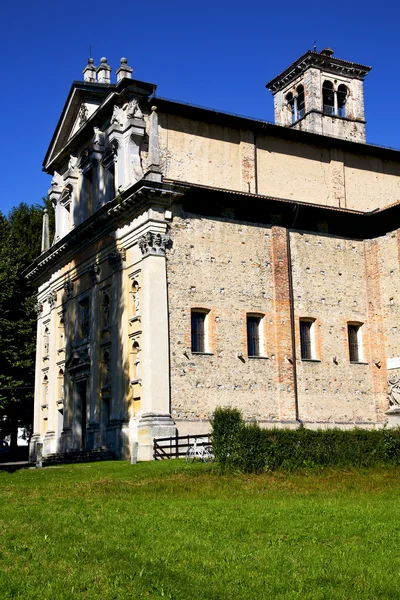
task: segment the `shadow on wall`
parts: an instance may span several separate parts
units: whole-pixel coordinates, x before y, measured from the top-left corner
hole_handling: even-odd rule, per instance
[[[60,388],[56,401],[58,425],[58,451],[85,450],[104,448],[113,450],[118,456],[122,456],[125,444],[122,431],[124,423],[128,421],[129,376],[122,322],[125,317],[123,254],[108,237],[97,244],[93,251],[77,256],[68,266],[68,276],[64,284],[60,314],[64,327],[65,364],[59,370]],[[77,276],[76,272],[83,264],[87,265],[81,275]]]

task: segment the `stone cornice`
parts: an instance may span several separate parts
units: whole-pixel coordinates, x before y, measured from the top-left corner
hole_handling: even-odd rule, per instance
[[[181,185],[164,184],[141,180],[123,192],[116,198],[102,207],[84,222],[79,225],[45,252],[40,255],[22,274],[28,279],[37,282],[45,280],[47,272],[53,272],[60,264],[61,260],[63,264],[68,260],[79,250],[91,244],[126,221],[134,213],[138,213],[153,203],[164,204],[170,208],[170,203],[183,195],[188,188]]]
[[[285,87],[293,81],[307,69],[313,67],[323,71],[356,79],[363,79],[371,69],[371,67],[347,61],[329,56],[316,52],[308,51],[293,63],[285,70],[266,84],[267,89],[274,93]]]

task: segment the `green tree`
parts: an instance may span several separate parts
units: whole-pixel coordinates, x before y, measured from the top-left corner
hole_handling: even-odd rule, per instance
[[[45,206],[21,204],[13,209],[7,217],[0,213],[0,436],[11,434],[11,448],[16,448],[18,427],[23,427],[31,432],[33,417],[33,395],[36,337],[36,315],[35,311],[36,289],[20,273],[40,254],[43,208],[47,207],[51,216],[52,212],[48,199],[43,199]]]

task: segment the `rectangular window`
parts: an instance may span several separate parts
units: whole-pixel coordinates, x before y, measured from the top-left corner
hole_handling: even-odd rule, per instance
[[[361,362],[362,360],[361,332],[361,325],[357,324],[348,324],[348,334],[349,356],[350,362]]]
[[[261,323],[261,317],[251,315],[247,315],[247,340],[248,356],[252,357],[261,355],[260,333]]]
[[[301,353],[301,360],[311,360],[315,358],[314,341],[313,334],[314,336],[314,321],[310,320],[300,320],[300,331]]]
[[[205,326],[207,314],[206,312],[192,310],[191,315],[191,348],[192,352],[202,353],[206,352],[206,345]]]

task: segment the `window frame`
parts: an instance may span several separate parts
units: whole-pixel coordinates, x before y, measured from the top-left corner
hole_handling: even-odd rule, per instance
[[[192,354],[210,354],[209,350],[208,329],[208,316],[210,311],[208,309],[196,308],[191,308],[191,318],[190,322],[191,332],[191,350]],[[197,319],[197,325],[200,324],[200,328],[195,327],[195,319]]]
[[[349,362],[352,364],[365,363],[363,349],[363,338],[362,331],[363,323],[351,321],[347,323],[347,337],[349,358]]]
[[[246,313],[246,330],[247,350],[247,354],[248,358],[258,358],[264,356],[263,331],[263,319],[264,315],[257,313]],[[249,324],[252,324],[253,332],[250,331]],[[249,351],[254,349],[254,353]],[[252,348],[253,343],[254,347]]]
[[[318,361],[316,354],[315,331],[315,325],[316,319],[303,317],[299,319],[300,352],[301,360],[304,361]],[[304,333],[306,334],[304,337]]]

